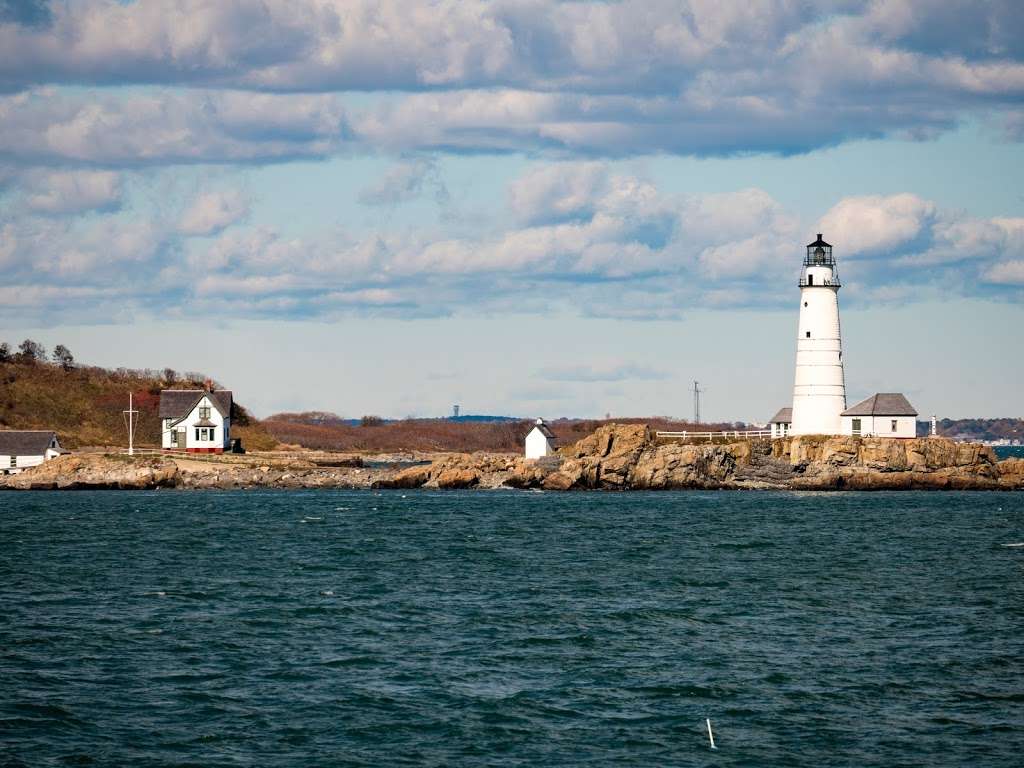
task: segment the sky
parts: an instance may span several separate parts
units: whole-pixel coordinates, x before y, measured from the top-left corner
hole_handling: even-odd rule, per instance
[[[261,417],[284,410],[330,410],[344,416],[439,416],[460,403],[462,412],[557,417],[692,415],[691,386],[700,380],[706,420],[763,422],[791,398],[803,246],[822,231],[838,259],[848,399],[852,403],[877,391],[903,391],[924,417],[1024,417],[1024,16],[1015,0],[664,1],[440,0],[0,0],[0,340],[66,344],[82,363],[207,372]]]

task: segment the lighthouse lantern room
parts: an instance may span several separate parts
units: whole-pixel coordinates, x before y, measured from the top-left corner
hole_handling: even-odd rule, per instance
[[[816,240],[807,246],[800,279],[800,302],[795,377],[790,434],[839,434],[841,430],[841,414],[846,408],[846,401],[838,302],[839,276],[831,245],[819,233]]]

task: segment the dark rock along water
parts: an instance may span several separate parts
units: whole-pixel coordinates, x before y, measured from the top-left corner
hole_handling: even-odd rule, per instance
[[[1003,546],[1024,541],[1024,493],[773,493],[253,492],[63,493],[0,494],[0,765],[425,765],[1020,766],[1024,752],[1024,691],[1021,657],[1024,629],[1024,548]],[[711,717],[719,750],[709,751],[703,718]]]

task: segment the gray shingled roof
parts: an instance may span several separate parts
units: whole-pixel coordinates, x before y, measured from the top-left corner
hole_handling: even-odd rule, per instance
[[[550,430],[546,423],[539,419],[534,428],[540,430],[545,437],[549,439],[554,439],[555,437],[554,433]]]
[[[918,412],[913,407],[902,393],[877,393],[842,412],[842,416],[917,416]]]
[[[187,415],[195,406],[204,395],[209,395],[211,401],[222,417],[229,417],[233,399],[232,390],[219,390],[211,392],[204,390],[162,390],[160,395],[159,414],[160,419],[180,419]]]
[[[772,418],[768,423],[792,423],[792,407],[783,407]]]
[[[0,454],[5,455],[37,456],[45,454],[55,436],[55,432],[38,430],[24,431],[5,430],[0,432]]]

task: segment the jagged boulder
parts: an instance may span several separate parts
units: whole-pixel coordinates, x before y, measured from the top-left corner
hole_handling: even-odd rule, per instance
[[[470,468],[451,468],[440,472],[434,480],[437,487],[443,489],[452,489],[469,488],[478,484],[480,480],[480,473]]]
[[[430,465],[416,465],[400,471],[392,477],[378,482],[375,487],[387,488],[404,489],[420,488],[430,480]]]
[[[1013,489],[1019,488],[1024,489],[1024,458],[1008,458],[999,462],[997,467],[998,471],[999,482],[1001,486]]]

